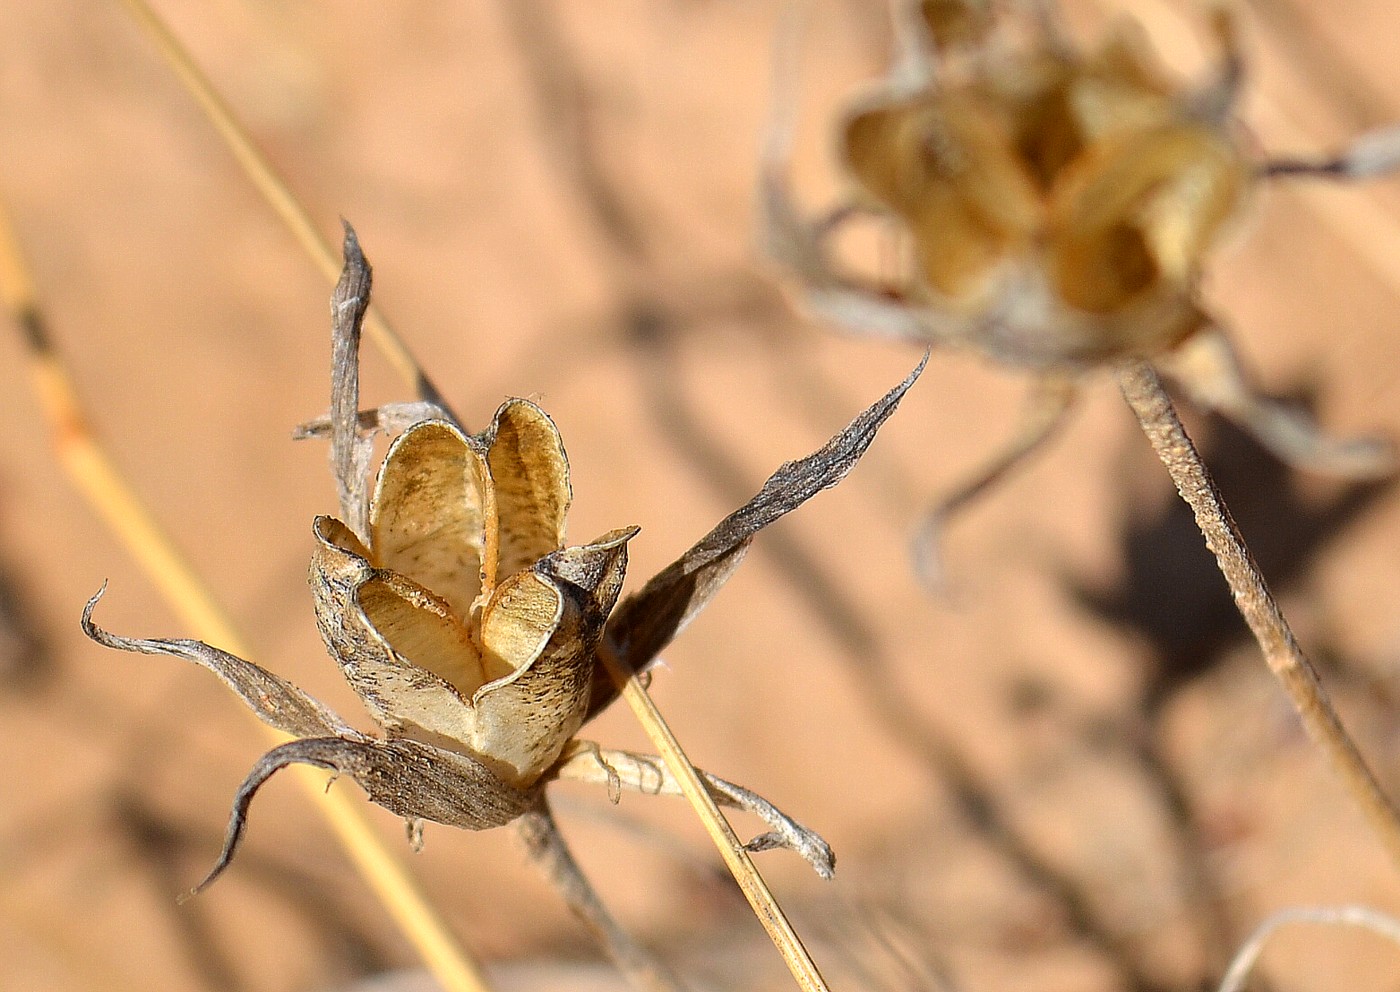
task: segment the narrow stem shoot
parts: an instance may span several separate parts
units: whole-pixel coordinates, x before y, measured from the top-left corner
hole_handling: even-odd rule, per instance
[[[575,860],[543,798],[538,807],[520,817],[515,824],[531,855],[572,910],[589,928],[615,964],[635,987],[653,992],[684,992],[685,987],[673,973],[641,946],[616,922]]]
[[[1313,742],[1322,749],[1394,862],[1400,866],[1400,813],[1386,795],[1337,714],[1315,670],[1303,652],[1250,553],[1220,493],[1181,422],[1155,370],[1148,363],[1137,360],[1119,369],[1119,386],[1157,454],[1195,516],[1196,522],[1228,583],[1238,609],[1263,652],[1268,666],[1282,684]]]

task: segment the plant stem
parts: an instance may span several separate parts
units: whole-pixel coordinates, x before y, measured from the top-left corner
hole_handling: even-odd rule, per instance
[[[1267,664],[1283,686],[1314,743],[1323,750],[1394,862],[1400,866],[1400,813],[1386,795],[1339,718],[1315,670],[1303,652],[1250,553],[1220,493],[1186,431],[1154,369],[1144,361],[1135,361],[1119,369],[1119,386],[1157,454],[1169,472],[1179,492],[1194,513],[1199,528],[1226,579],[1238,609],[1263,652]]]
[[[599,648],[598,655],[677,782],[681,791],[696,813],[755,914],[803,992],[828,992],[828,987],[817,966],[729,823],[725,818],[638,676],[626,672],[605,641]]]
[[[556,824],[546,802],[542,799],[538,807],[522,815],[515,824],[531,855],[572,910],[589,928],[617,966],[635,987],[653,992],[684,992],[685,987],[673,973],[634,940],[614,919],[577,863]]]

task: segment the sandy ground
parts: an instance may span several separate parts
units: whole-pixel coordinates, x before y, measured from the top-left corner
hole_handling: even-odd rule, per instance
[[[758,860],[839,989],[1197,989],[1257,922],[1283,906],[1356,903],[1400,913],[1400,880],[1316,755],[1232,614],[1225,590],[1111,382],[1094,381],[1070,426],[1039,459],[956,523],[947,545],[950,590],[933,597],[912,576],[906,547],[924,507],[1010,434],[1026,381],[966,354],[939,354],[851,479],[765,534],[729,588],[669,652],[653,692],[697,763],[763,793],[826,835],[841,857],[837,882],[824,883],[782,852]],[[376,297],[468,423],[483,424],[505,395],[537,398],[558,422],[573,464],[575,541],[633,522],[632,588],[749,495],[780,462],[810,451],[913,367],[912,350],[835,334],[795,313],[752,251],[755,150],[764,117],[777,5],[685,2],[331,4],[216,1],[159,5],[328,234],[351,218],[376,266]],[[305,584],[310,519],[335,505],[323,448],[289,433],[327,405],[328,286],[286,235],[118,3],[12,0],[0,5],[0,183],[60,345],[113,455],[272,667],[360,722],[361,712],[318,643]],[[0,338],[0,559],[7,605],[0,646],[0,990],[332,989],[416,962],[291,781],[270,784],[254,808],[246,849],[227,878],[197,900],[175,904],[215,855],[232,792],[266,741],[215,680],[187,665],[101,650],[77,631],[81,603],[107,579],[101,622],[132,636],[188,635],[57,468],[13,328]],[[1400,433],[1400,185],[1270,192],[1211,270],[1208,293],[1267,391],[1307,399],[1332,431]],[[1220,422],[1191,416],[1242,526],[1345,714],[1392,792],[1400,794],[1400,499],[1392,485],[1355,486],[1288,472]],[[683,803],[565,789],[556,794],[564,826],[625,924],[704,988],[792,987]],[[1253,84],[1244,110],[1261,148],[1305,152],[1400,115],[1396,9],[1384,0],[1301,6],[1262,0],[1245,12]],[[502,988],[585,988],[539,967],[598,957],[507,830],[476,835],[429,827],[425,851],[412,857],[392,816],[371,812],[467,944],[492,964],[532,967]],[[849,88],[879,71],[889,52],[880,4],[820,4],[807,43],[799,186],[815,202],[835,188],[823,126]],[[1400,989],[1400,951],[1366,934],[1297,929],[1265,957],[1275,989]],[[1174,65],[1200,65],[1200,38],[1145,2],[1135,9]],[[647,746],[621,706],[588,730],[611,746]],[[366,402],[406,397],[381,358],[368,357]],[[1102,11],[1076,7],[1077,23],[1102,23]]]

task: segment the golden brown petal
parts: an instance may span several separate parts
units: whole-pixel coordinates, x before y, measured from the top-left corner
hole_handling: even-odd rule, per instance
[[[1194,275],[1194,267],[1238,202],[1245,181],[1243,162],[1224,139],[1203,127],[1176,125],[1129,137],[1100,149],[1092,161],[1084,162],[1057,201],[1052,249],[1056,283],[1065,302],[1091,313],[1114,313],[1155,291],[1184,291]]]
[[[464,698],[468,698],[485,682],[482,663],[465,627],[450,611],[446,603],[409,579],[392,572],[381,572],[358,587],[357,600],[366,617],[385,641],[406,661],[435,674],[455,687]]]
[[[526,667],[539,655],[560,621],[563,610],[563,596],[556,587],[533,572],[525,572],[513,576],[500,585],[482,612],[481,623],[481,638],[485,663],[494,679],[504,678]]]
[[[463,693],[436,671],[417,665],[394,649],[362,607],[359,594],[367,585],[370,590],[367,599],[376,617],[425,662],[465,673],[461,676],[469,685],[480,665],[474,654],[463,654],[461,663],[449,663],[450,652],[458,646],[469,652],[459,632],[443,621],[450,619],[442,603],[404,578],[374,569],[355,546],[359,544],[345,525],[330,517],[318,517],[314,529],[318,545],[311,562],[310,577],[318,626],[330,653],[337,660],[348,683],[382,726],[400,733],[418,728],[452,741],[464,741],[470,732],[471,712]]]
[[[466,620],[482,587],[483,561],[489,562],[494,548],[488,547],[493,531],[494,503],[484,458],[474,442],[446,421],[428,420],[410,427],[390,448],[380,472],[371,504],[370,525],[373,564],[401,573],[445,600],[460,619]]]
[[[555,761],[565,743],[580,727],[587,710],[595,668],[595,652],[607,618],[620,592],[626,565],[626,543],[636,532],[635,527],[612,532],[589,546],[561,550],[542,559],[533,569],[504,583],[483,614],[482,638],[488,653],[509,652],[528,659],[514,673],[483,686],[472,701],[475,708],[473,749],[491,762],[503,779],[518,785],[528,785]]]
[[[571,501],[568,464],[562,441],[552,420],[538,406],[526,400],[516,399],[505,402],[496,413],[487,457],[496,495],[499,524],[499,558],[494,581],[503,582],[563,545],[566,514]]]

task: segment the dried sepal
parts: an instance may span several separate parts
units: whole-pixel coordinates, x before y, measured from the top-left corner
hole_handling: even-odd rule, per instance
[[[603,748],[591,742],[574,740],[551,773],[551,777],[604,785],[616,803],[622,789],[649,795],[683,796],[680,785],[661,758],[627,751]],[[772,828],[743,846],[752,852],[781,848],[791,850],[809,863],[819,876],[828,879],[834,877],[835,855],[824,839],[786,814],[760,795],[704,771],[696,769],[716,803],[753,814]]]
[[[253,663],[199,641],[180,639],[135,639],[116,635],[98,626],[92,618],[93,609],[106,591],[106,582],[88,601],[82,613],[81,624],[85,635],[103,646],[136,653],[169,655],[189,661],[209,670],[240,697],[261,720],[283,733],[299,737],[357,733],[336,714],[292,684]]]
[[[330,420],[332,427],[331,458],[341,509],[351,529],[358,535],[367,535],[365,488],[371,452],[369,441],[359,429],[357,415],[359,403],[358,356],[362,325],[369,306],[372,281],[372,270],[361,249],[354,229],[345,223],[343,249],[345,263],[331,299],[332,325],[332,386]]]
[[[704,606],[736,568],[755,534],[822,491],[840,482],[865,453],[879,429],[923,371],[928,353],[902,382],[854,419],[850,424],[810,456],[783,464],[752,499],[722,520],[709,533],[649,581],[639,592],[625,599],[608,622],[607,635],[620,662],[630,672],[643,671]],[[601,668],[595,676],[590,716],[604,708],[618,693],[612,681]]]
[[[352,732],[332,736],[303,738],[283,744],[264,755],[251,770],[236,793],[223,847],[214,867],[190,894],[196,894],[213,882],[229,866],[242,838],[251,801],[264,783],[279,770],[298,763],[319,767],[355,780],[373,802],[411,822],[426,820],[473,830],[489,829],[509,824],[538,801],[537,792],[507,785],[481,762],[468,755],[407,739],[381,741]]]

